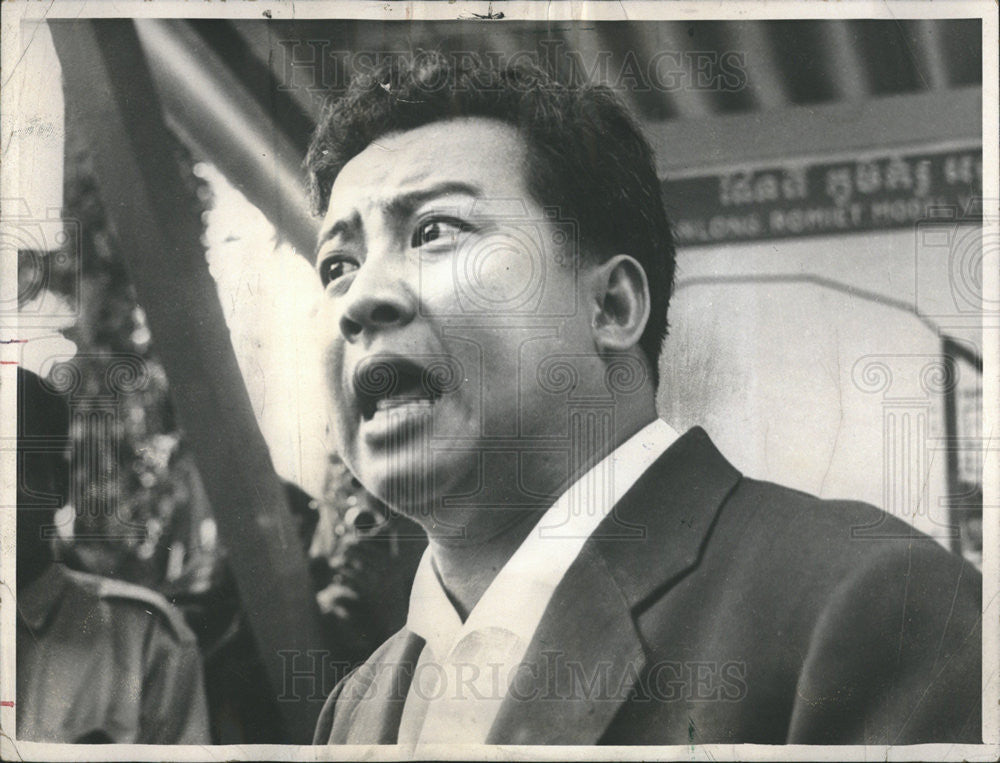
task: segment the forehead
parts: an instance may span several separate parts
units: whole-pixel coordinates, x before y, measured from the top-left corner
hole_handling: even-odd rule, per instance
[[[481,188],[483,195],[509,198],[525,194],[524,173],[525,141],[515,127],[501,121],[484,118],[462,118],[431,123],[407,131],[392,133],[379,137],[346,164],[338,175],[332,188],[328,212],[364,199],[386,198],[440,182],[459,181]]]

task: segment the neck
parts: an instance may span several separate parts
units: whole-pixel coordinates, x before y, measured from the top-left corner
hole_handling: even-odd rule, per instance
[[[494,534],[483,539],[477,543],[452,543],[431,538],[429,543],[437,571],[445,590],[459,614],[464,621],[500,571],[542,517],[542,511],[524,511],[511,516],[509,522]]]
[[[466,531],[460,539],[435,536],[432,528],[428,528],[429,544],[441,582],[463,620],[467,617],[492,582],[541,519],[544,510],[512,510],[501,505],[490,508],[479,506],[462,520]],[[562,477],[552,481],[552,495],[559,495],[591,468],[637,432],[656,418],[655,409],[651,404],[649,410],[638,411],[616,431],[616,436],[608,446],[595,451],[567,476],[564,469]]]

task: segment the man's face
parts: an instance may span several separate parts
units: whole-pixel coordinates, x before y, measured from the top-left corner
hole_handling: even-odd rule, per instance
[[[515,128],[494,120],[470,118],[436,123],[381,137],[345,165],[334,184],[320,236],[317,267],[326,289],[318,315],[331,429],[340,455],[367,489],[393,507],[427,523],[433,498],[462,497],[465,507],[510,505],[553,489],[553,473],[566,468],[565,449],[544,447],[544,440],[567,437],[566,389],[553,387],[554,355],[585,357],[582,371],[600,374],[595,353],[589,314],[585,308],[587,286],[579,265],[573,222],[550,218],[526,190],[524,141]]]

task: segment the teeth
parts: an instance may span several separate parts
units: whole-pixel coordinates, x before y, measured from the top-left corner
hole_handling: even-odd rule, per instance
[[[402,406],[414,406],[426,408],[432,407],[433,401],[429,399],[401,398],[382,398],[377,401],[376,406],[376,410],[380,411]]]

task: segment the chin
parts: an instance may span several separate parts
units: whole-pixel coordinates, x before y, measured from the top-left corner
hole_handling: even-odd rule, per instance
[[[467,494],[470,490],[460,491],[456,480],[449,480],[446,485],[442,483],[442,474],[459,474],[459,467],[451,465],[443,469],[438,468],[436,481],[427,471],[409,470],[363,469],[357,474],[364,487],[395,512],[416,522],[430,533],[460,536],[465,532],[461,524],[450,522],[448,515],[454,512],[441,511],[441,498],[451,495]]]
[[[433,498],[429,478],[424,472],[394,470],[390,472],[382,468],[362,468],[355,473],[366,490],[395,511],[408,517],[421,512],[428,513],[433,503]]]

